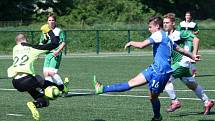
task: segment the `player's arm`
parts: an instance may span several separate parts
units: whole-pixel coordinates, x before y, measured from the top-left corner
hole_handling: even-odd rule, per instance
[[[43,50],[51,50],[57,48],[59,45],[59,41],[58,36],[57,38],[51,29],[50,30],[47,24],[45,26],[44,24],[41,28],[42,32],[47,33],[48,33],[49,36],[51,40],[51,43],[46,44],[42,45],[32,45],[28,43],[22,43],[22,45],[26,46],[30,46],[36,49]]]
[[[199,28],[197,24],[196,24],[194,28],[193,34],[197,35],[199,32]]]
[[[61,52],[65,46],[66,44],[67,43],[63,42],[59,45],[59,48],[55,51],[53,52],[54,56],[57,56],[59,52]]]
[[[143,48],[149,45],[150,45],[150,41],[147,39],[141,42],[139,42],[131,41],[126,44],[124,48],[126,49],[127,47],[132,46],[139,48]]]
[[[190,58],[195,61],[199,61],[200,59],[200,55],[196,55],[191,53],[188,51],[187,51],[175,44],[174,46],[176,47],[173,49],[180,53]]]
[[[199,44],[199,40],[200,42],[199,38],[195,37],[193,39],[193,54],[197,55],[198,54]]]
[[[49,37],[50,35],[51,43],[46,44],[42,45],[32,45],[28,43],[20,43],[24,46],[29,46],[36,49],[43,50],[51,50],[57,48],[59,45],[59,39],[56,37],[55,36],[53,32],[51,31],[49,31],[48,33]]]

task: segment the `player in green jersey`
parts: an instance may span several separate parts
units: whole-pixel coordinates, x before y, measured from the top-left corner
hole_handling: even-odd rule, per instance
[[[60,64],[62,57],[62,51],[65,46],[65,35],[63,31],[59,28],[57,27],[56,22],[56,17],[52,14],[51,13],[48,17],[48,18],[47,22],[49,26],[52,30],[56,37],[58,37],[60,41],[59,42],[59,46],[56,48],[52,50],[47,53],[46,54],[43,68],[43,72],[45,79],[51,81],[49,82],[53,82],[57,84],[60,91],[61,91],[65,94],[69,93],[68,92],[68,79],[65,79],[64,83],[58,73],[58,69],[59,71]],[[41,36],[40,40],[40,44],[43,44],[50,43],[50,38],[46,36],[48,35],[46,33],[42,33]],[[67,82],[65,82],[66,80]]]
[[[196,54],[197,54],[198,50],[199,41],[200,41],[198,37],[197,39],[197,34],[199,33],[199,29],[197,23],[193,22],[192,19],[191,12],[189,11],[188,10],[185,14],[185,20],[181,22],[180,23],[178,27],[177,26],[177,30],[182,31],[180,32],[184,35],[180,37],[187,39],[186,38],[189,36],[192,36],[193,38],[193,44],[194,48],[193,53]],[[191,68],[193,77],[195,77],[197,73],[196,66],[195,68],[195,64],[193,61],[190,67]]]
[[[170,78],[170,79],[165,88],[166,91],[172,100],[170,105],[167,110],[168,112],[172,112],[181,107],[181,103],[180,102],[177,98],[175,93],[174,88],[172,83],[175,79],[180,78],[183,83],[196,94],[197,97],[201,99],[204,104],[204,109],[205,107],[204,113],[205,115],[209,114],[211,108],[213,107],[214,103],[213,101],[209,100],[207,96],[204,92],[204,89],[196,82],[194,77],[192,77],[192,76],[189,69],[191,63],[190,58],[187,57],[175,51],[173,51],[172,56],[173,61],[172,66],[173,70],[174,70],[172,75]],[[168,33],[169,38],[176,43],[181,47],[182,47],[186,50],[192,52],[193,47],[192,44],[193,43],[192,40],[193,37],[188,37],[187,39],[181,38],[182,34],[184,34],[179,31],[175,30],[174,26],[175,24],[175,14],[173,13],[169,13],[165,15],[164,16],[164,21],[163,19],[164,28]]]
[[[59,45],[58,40],[55,36],[53,32],[49,29],[47,25],[46,25],[42,27],[42,31],[43,31],[47,32],[51,39],[51,43],[44,45],[31,45],[27,43],[27,39],[25,35],[22,33],[17,34],[16,39],[16,44],[13,48],[13,64],[8,69],[8,77],[13,78],[12,83],[15,89],[16,89],[21,92],[27,92],[33,97],[34,101],[30,101],[26,104],[32,113],[32,115],[35,120],[39,120],[39,113],[37,110],[37,108],[47,107],[49,105],[49,101],[47,97],[46,98],[43,91],[47,86],[56,85],[56,84],[45,80],[40,76],[35,74],[34,65],[35,60],[37,60],[39,55],[55,48]]]

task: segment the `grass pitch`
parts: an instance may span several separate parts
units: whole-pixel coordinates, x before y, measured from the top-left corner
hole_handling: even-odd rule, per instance
[[[92,84],[93,75],[96,75],[98,80],[105,84],[125,82],[137,75],[141,70],[146,68],[150,64],[152,63],[152,55],[143,53],[139,56],[134,55],[126,56],[96,56],[92,57],[86,56],[82,57],[76,56],[70,56],[72,57],[65,56],[62,61],[60,71],[59,71],[62,77],[67,77],[71,78],[69,86],[70,90],[70,95],[64,98],[60,97],[56,100],[50,101],[50,107],[39,109],[41,121],[150,121],[153,115],[151,105],[147,95],[147,85],[139,87],[127,92],[115,93],[109,93],[101,95],[94,95]],[[169,104],[170,101],[165,92],[161,96],[161,113],[163,117],[163,121],[215,121],[215,109],[211,109],[211,115],[205,116],[203,114],[203,103],[197,99],[193,92],[189,91],[178,79],[175,83],[176,92],[182,103],[182,108],[176,111],[177,112],[169,113],[165,112],[166,108]],[[19,92],[13,89],[10,79],[0,79],[0,121],[33,121],[31,114],[26,105],[26,103],[32,99],[28,94]],[[205,88],[207,94],[211,99],[215,99],[215,90],[214,85],[215,71],[214,64],[215,54],[211,53],[205,52],[202,57],[203,60],[197,64],[198,73],[197,82]],[[11,58],[1,58],[0,66],[1,68],[0,76],[5,77],[7,68],[11,63]],[[42,67],[43,59],[39,59],[35,66],[37,70],[38,74],[42,74]]]

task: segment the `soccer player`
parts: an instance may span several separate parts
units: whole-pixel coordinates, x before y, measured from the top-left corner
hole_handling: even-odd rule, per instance
[[[16,44],[13,48],[13,64],[8,69],[8,77],[9,77],[13,78],[12,83],[15,89],[16,89],[21,92],[27,92],[32,96],[34,100],[33,102],[31,101],[27,102],[27,105],[31,112],[33,117],[35,120],[39,120],[39,113],[37,110],[37,108],[47,107],[49,105],[49,101],[47,97],[46,98],[43,91],[47,86],[56,85],[56,84],[45,80],[40,76],[35,74],[34,65],[35,60],[37,60],[39,55],[55,48],[59,46],[58,41],[54,34],[48,27],[48,25],[45,25],[40,29],[44,32],[48,33],[48,35],[51,39],[51,43],[44,45],[32,45],[27,43],[27,39],[25,35],[23,33],[19,33],[16,37]]]
[[[194,77],[192,77],[192,76],[189,69],[191,63],[189,58],[175,51],[173,51],[172,56],[173,61],[172,66],[173,70],[174,70],[170,79],[165,88],[166,92],[167,92],[171,99],[171,103],[169,107],[167,109],[168,112],[172,112],[181,107],[181,103],[180,102],[177,98],[175,93],[173,84],[172,83],[175,79],[180,78],[181,81],[190,89],[196,94],[196,96],[202,100],[204,104],[204,115],[205,115],[209,114],[210,110],[213,106],[214,105],[213,101],[209,100],[202,87],[196,82]],[[172,40],[181,47],[188,51],[192,52],[193,46],[192,47],[193,40],[193,36],[186,36],[189,37],[185,39],[185,38],[182,39],[181,37],[183,33],[180,31],[175,30],[174,25],[175,27],[175,14],[173,13],[167,13],[169,14],[164,15],[163,26],[164,28],[168,33],[169,38]]]
[[[197,34],[199,33],[199,29],[197,23],[193,22],[192,19],[191,12],[189,11],[188,10],[185,14],[185,20],[181,22],[180,23],[178,27],[177,26],[177,30],[181,31],[181,33],[183,33],[182,39],[183,38],[187,38],[187,36],[192,36],[193,38],[193,44],[194,48],[193,53],[196,54],[198,53],[199,41],[200,41],[198,37],[197,39]],[[195,66],[195,62],[192,62],[191,66],[190,64],[190,69],[191,67],[193,77],[195,77],[197,73],[197,70]]]
[[[55,83],[58,85],[59,90],[63,92],[63,94],[67,94],[68,92],[68,84],[69,80],[65,78],[65,79],[64,83],[63,81],[58,73],[58,70],[60,66],[60,64],[62,57],[62,51],[65,46],[65,37],[64,33],[61,29],[57,27],[56,21],[56,17],[52,14],[51,13],[48,17],[48,18],[47,22],[49,26],[52,30],[56,37],[58,37],[60,41],[59,42],[59,46],[55,49],[52,50],[47,53],[46,54],[43,68],[43,72],[45,79]],[[47,35],[46,33],[42,33],[41,36],[40,40],[40,44],[43,44],[50,43],[50,39]]]
[[[150,100],[152,105],[153,113],[154,111],[154,116],[151,121],[161,121],[162,117],[160,113],[160,102],[158,97],[165,87],[166,84],[169,79],[172,72],[171,63],[171,53],[172,49],[175,49],[180,52],[190,57],[195,60],[198,60],[197,56],[194,56],[190,53],[184,50],[175,44],[171,41],[163,30],[162,31],[163,22],[162,18],[158,17],[151,17],[149,20],[148,25],[148,29],[151,33],[151,36],[147,39],[141,42],[137,42],[133,41],[129,42],[125,45],[125,48],[132,46],[139,48],[143,48],[149,45],[153,45],[153,52],[154,62],[149,67],[138,74],[138,75],[127,82],[123,83],[109,85],[103,86],[101,83],[97,82],[94,78],[94,81],[95,93],[98,94],[110,92],[119,92],[126,91],[138,86],[144,85],[148,83]]]

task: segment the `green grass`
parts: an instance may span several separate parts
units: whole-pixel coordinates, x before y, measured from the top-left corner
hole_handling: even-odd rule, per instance
[[[147,95],[147,86],[138,87],[131,91],[119,93],[109,93],[106,95],[89,95],[93,93],[91,81],[93,79],[93,75],[96,74],[98,80],[105,84],[124,82],[133,77],[152,62],[152,56],[144,56],[144,52],[141,56],[127,56],[105,57],[77,57],[75,56],[63,58],[60,73],[64,77],[68,76],[71,80],[69,87],[72,95],[69,97],[59,98],[50,102],[50,107],[39,109],[41,117],[41,121],[150,121],[151,117],[153,116],[150,102],[147,97],[142,97]],[[0,79],[0,121],[33,121],[31,114],[26,105],[26,102],[33,99],[26,93],[22,93],[14,90],[10,91],[6,90],[5,92],[2,88],[7,89],[13,89],[10,79]],[[164,121],[215,121],[215,110],[212,109],[212,115],[205,116],[202,114],[203,110],[203,104],[197,100],[185,100],[181,99],[183,105],[182,108],[173,113],[166,113],[165,110],[171,100],[165,98],[161,100],[161,111]],[[202,85],[207,90],[214,90],[214,84],[215,70],[213,62],[215,58],[214,54],[201,53],[203,61],[199,62],[197,66],[199,73],[199,77],[197,77],[198,83]],[[11,59],[1,59],[0,67],[1,67],[0,77],[5,77],[7,68],[11,63]],[[186,92],[178,91],[177,93],[179,98],[197,98],[192,92]],[[42,65],[43,59],[39,59],[35,66],[37,67],[37,71],[40,75],[42,72]],[[188,89],[177,79],[175,86],[177,90],[183,90]],[[211,91],[206,92],[210,98],[215,99],[215,92]],[[23,116],[11,116],[7,114],[20,114]],[[162,93],[161,97],[167,97],[166,93]],[[75,94],[76,93],[88,93],[86,94]],[[85,90],[78,90],[80,89],[87,89]]]

